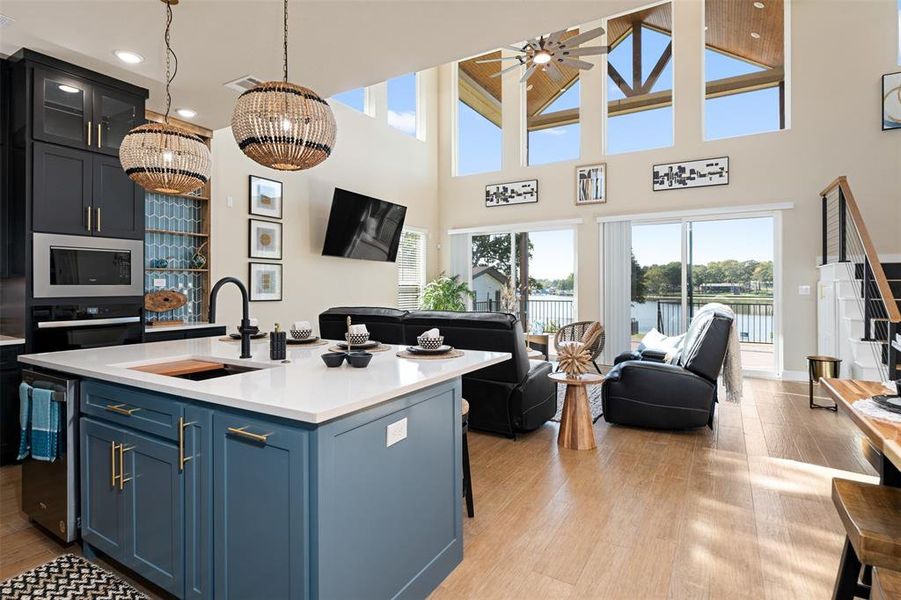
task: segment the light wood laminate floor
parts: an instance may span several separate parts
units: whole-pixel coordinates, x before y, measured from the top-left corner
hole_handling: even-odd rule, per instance
[[[845,415],[807,409],[807,384],[747,379],[743,404],[720,403],[714,431],[660,432],[609,426],[601,420],[594,427],[598,449],[591,451],[561,450],[556,445],[557,424],[551,423],[515,441],[471,432],[470,445],[476,517],[464,520],[465,560],[432,595],[432,599],[463,598],[613,598],[729,598],[829,598],[843,543],[842,527],[829,496],[833,476],[876,482],[875,473],[859,452],[860,433]],[[18,508],[19,468],[0,468],[0,580],[79,547],[64,548],[31,526]]]

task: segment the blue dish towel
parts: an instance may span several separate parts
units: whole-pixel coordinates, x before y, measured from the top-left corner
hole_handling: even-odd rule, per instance
[[[23,381],[19,387],[20,412],[19,416],[20,426],[20,444],[17,459],[22,460],[28,456],[30,447],[30,426],[31,416],[30,403],[32,387]]]
[[[48,389],[34,388],[23,383],[20,387],[20,408],[26,415],[30,414],[30,425],[27,416],[23,417],[20,413],[20,426],[23,426],[23,433],[24,447],[21,441],[19,459],[24,458],[30,453],[32,459],[49,462],[53,462],[58,458],[59,442],[59,404],[53,400],[53,391]],[[23,403],[23,391],[22,386],[27,386],[31,391],[30,411],[27,410],[27,402],[28,390],[24,391],[25,399]]]

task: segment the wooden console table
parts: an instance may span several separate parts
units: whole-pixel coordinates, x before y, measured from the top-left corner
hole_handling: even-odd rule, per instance
[[[879,472],[881,484],[901,488],[901,424],[865,416],[853,407],[856,402],[869,398],[874,395],[888,393],[881,383],[868,381],[826,378],[821,379],[821,383],[838,405],[865,434],[870,445],[877,454],[877,464],[873,464]]]
[[[556,383],[566,384],[566,389],[558,436],[558,445],[564,448],[581,450],[594,449],[596,445],[593,432],[593,423],[587,394],[585,389],[587,385],[603,383],[604,377],[598,374],[588,373],[578,376],[571,377],[562,372],[548,374],[550,379]]]

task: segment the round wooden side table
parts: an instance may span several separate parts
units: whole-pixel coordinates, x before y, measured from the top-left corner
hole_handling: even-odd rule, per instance
[[[587,450],[596,448],[593,432],[593,423],[586,390],[586,385],[601,384],[605,378],[598,374],[587,373],[580,376],[569,377],[565,372],[557,372],[547,375],[553,382],[567,385],[566,389],[558,437],[558,445],[566,449]]]

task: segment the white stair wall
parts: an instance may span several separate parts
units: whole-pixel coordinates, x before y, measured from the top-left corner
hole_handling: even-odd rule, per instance
[[[819,267],[818,296],[818,354],[832,356],[842,359],[842,377],[879,381],[881,377],[878,360],[880,350],[877,342],[862,341],[864,320],[863,301],[860,294],[861,284],[860,280],[854,278],[851,266],[846,263],[833,263]]]

